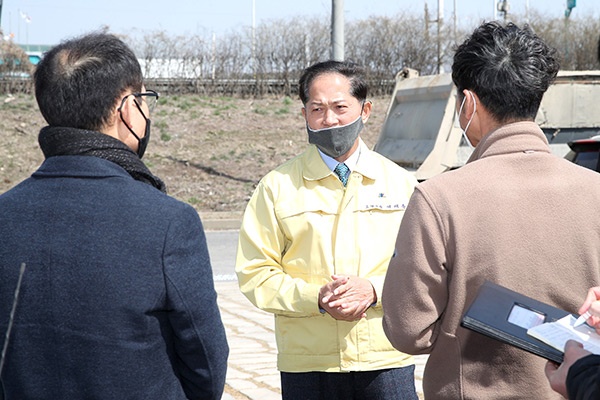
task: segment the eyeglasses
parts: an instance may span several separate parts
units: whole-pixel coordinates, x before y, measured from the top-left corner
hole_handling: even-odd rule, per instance
[[[145,101],[147,105],[150,112],[153,111],[158,101],[159,95],[156,91],[152,90],[148,90],[145,92],[135,92],[125,96],[122,100],[120,105],[118,109],[120,112],[126,100],[130,96],[134,96],[136,100],[136,103],[139,109],[142,102]],[[141,112],[141,107],[140,110]]]
[[[159,95],[156,91],[152,90],[147,90],[146,92],[138,93],[132,93],[133,96],[137,99],[141,101],[144,100],[146,103],[150,112],[152,112],[156,106],[156,105],[158,101]]]

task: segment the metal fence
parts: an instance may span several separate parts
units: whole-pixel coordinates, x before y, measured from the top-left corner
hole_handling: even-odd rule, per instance
[[[177,94],[196,94],[204,96],[260,97],[267,96],[285,96],[296,97],[298,93],[298,84],[297,80],[289,81],[278,79],[259,80],[253,79],[200,79],[178,78],[157,78],[145,80],[147,87],[166,95]],[[31,78],[25,77],[0,77],[0,93],[5,94],[26,93],[33,94],[33,83]],[[369,81],[371,95],[389,95],[393,92],[395,81],[378,79]]]
[[[33,93],[33,82],[31,78],[25,77],[0,77],[0,93],[4,94],[27,93]]]

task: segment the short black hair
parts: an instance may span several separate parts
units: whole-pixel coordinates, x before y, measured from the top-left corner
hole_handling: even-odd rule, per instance
[[[345,61],[338,61],[331,60],[315,64],[305,69],[299,80],[299,95],[303,104],[307,104],[309,97],[309,93],[311,85],[315,78],[321,75],[329,73],[337,73],[347,77],[350,81],[350,94],[362,102],[366,100],[368,92],[368,86],[366,80],[366,75],[364,69],[353,62]]]
[[[141,91],[143,84],[143,79],[140,65],[132,50],[120,39],[113,35],[102,33],[92,33],[60,43],[46,53],[38,65],[34,73],[35,93],[37,102],[42,115],[50,126],[60,126],[94,130],[98,130],[108,124],[116,103],[126,90]]]
[[[539,108],[543,95],[555,78],[560,67],[556,49],[549,46],[526,25],[522,29],[513,23],[487,22],[478,27],[456,50],[452,67],[452,79],[458,90],[460,101],[466,88],[476,93],[484,106],[498,122],[521,120],[534,120]]]

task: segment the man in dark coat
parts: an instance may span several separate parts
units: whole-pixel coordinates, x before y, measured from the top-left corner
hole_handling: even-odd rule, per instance
[[[39,143],[46,160],[32,176],[0,196],[0,335],[9,330],[11,311],[21,265],[25,264],[1,376],[5,399],[220,399],[223,392],[229,349],[216,301],[212,272],[202,224],[195,209],[166,195],[164,183],[150,172],[141,159],[149,139],[151,109],[159,95],[144,88],[140,65],[132,51],[118,38],[105,34],[92,34],[64,42],[48,52],[37,67],[34,77],[37,103],[48,125],[39,132]]]

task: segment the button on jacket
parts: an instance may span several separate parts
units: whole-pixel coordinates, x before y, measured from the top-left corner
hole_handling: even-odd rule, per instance
[[[346,188],[323,161],[316,147],[312,145],[302,154],[272,171],[261,180],[248,205],[240,232],[236,270],[242,292],[259,308],[274,313],[278,351],[278,368],[285,372],[323,371],[327,372],[366,371],[405,366],[413,363],[412,357],[394,350],[383,333],[382,322],[381,294],[384,277],[393,251],[399,225],[408,201],[417,182],[412,175],[382,156],[370,150],[361,141],[359,159],[348,180]],[[329,281],[333,273],[359,276],[370,280],[376,291],[378,300],[367,312],[367,318],[352,322],[338,321],[318,309],[318,290]]]

